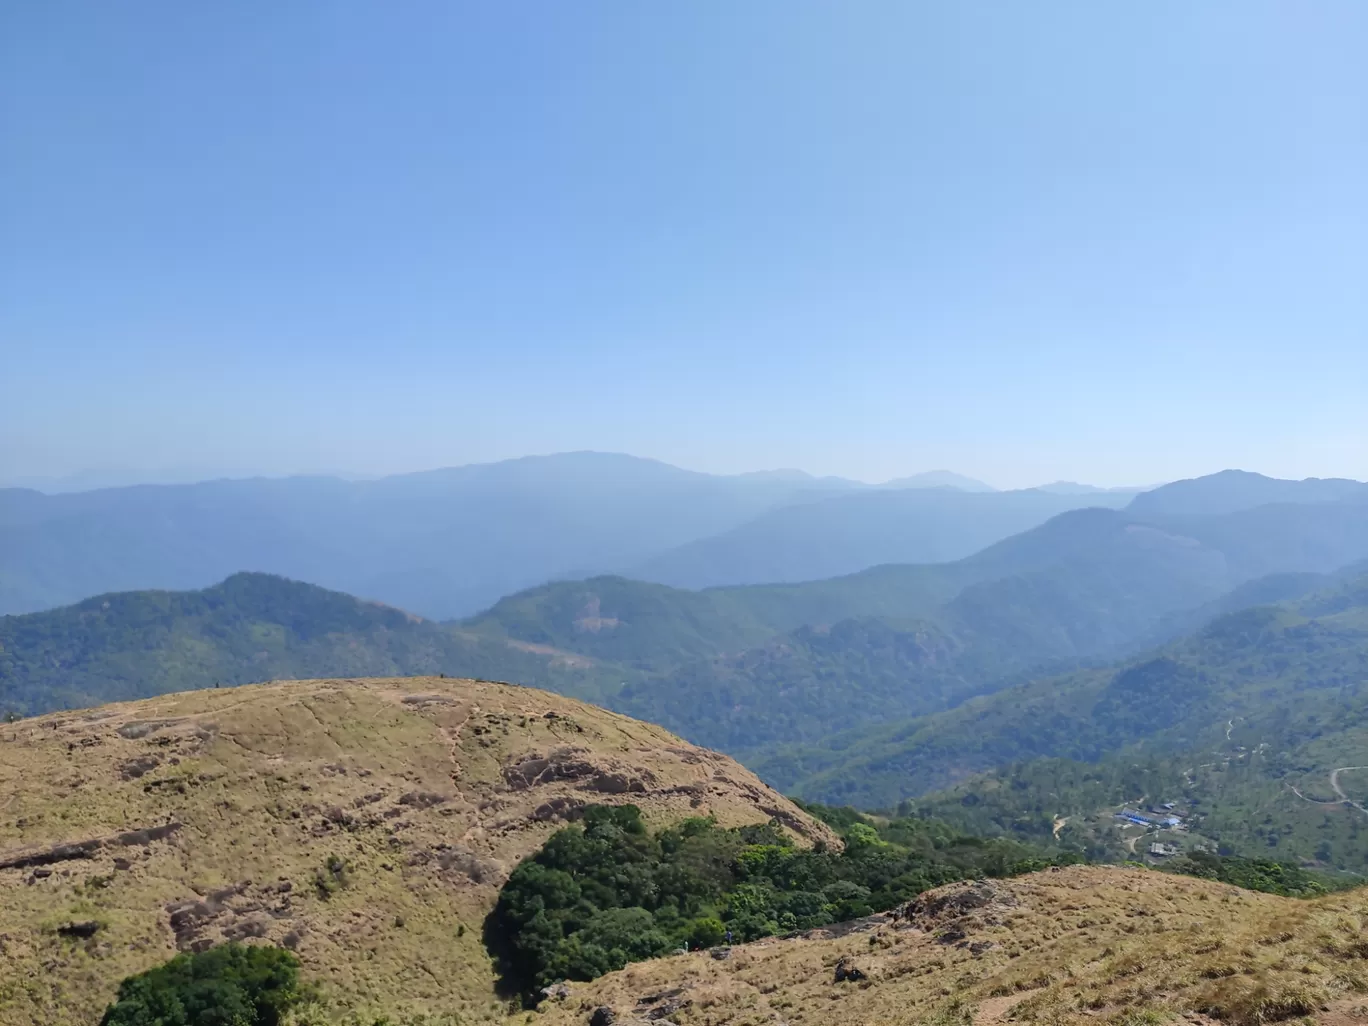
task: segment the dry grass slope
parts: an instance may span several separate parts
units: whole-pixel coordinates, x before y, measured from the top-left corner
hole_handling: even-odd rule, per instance
[[[778,816],[799,834],[832,840],[829,833],[731,759],[690,746],[665,730],[544,692],[488,682],[427,678],[294,682],[187,693],[0,725],[0,1026],[94,1023],[122,977],[161,962],[176,952],[235,938],[259,938],[295,948],[308,976],[324,983],[337,1011],[454,1012],[465,1022],[502,1018],[507,1009],[494,999],[492,970],[480,940],[481,926],[508,871],[585,802],[635,802],[657,824],[709,812],[729,826]]]
[[[1249,892],[1206,881],[1135,869],[1071,867],[1007,881],[955,884],[927,893],[897,913],[871,918],[838,937],[828,930],[789,940],[771,939],[733,948],[725,960],[701,952],[638,964],[588,984],[573,984],[569,998],[545,1005],[537,1026],[583,1026],[598,1005],[614,1009],[617,1026],[635,1026],[666,1018],[683,1026],[951,1026],[990,1026],[1004,1022],[1145,1024],[1220,1020],[1241,1026],[1300,1019],[1337,1024],[1368,1023],[1368,893],[1361,890],[1305,902]],[[836,982],[837,967],[858,969],[857,979]]]

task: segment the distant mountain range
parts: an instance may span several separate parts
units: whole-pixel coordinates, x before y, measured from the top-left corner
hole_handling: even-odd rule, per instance
[[[798,738],[823,738],[849,724],[887,722],[899,709],[929,712],[1008,685],[1023,674],[1114,657],[1182,631],[1186,615],[1268,575],[1328,573],[1368,556],[1368,501],[1260,506],[1221,516],[1141,519],[1121,510],[1073,510],[960,561],[945,564],[881,566],[843,577],[805,583],[683,591],[617,578],[554,583],[511,596],[465,624],[466,629],[488,636],[547,646],[635,669],[618,694],[605,697],[615,708],[668,725],[691,739],[741,755]]]
[[[585,452],[537,457],[362,481],[327,477],[232,480],[105,489],[56,495],[0,488],[0,614],[53,608],[110,591],[202,588],[242,570],[277,574],[395,605],[433,619],[467,616],[520,589],[608,573],[685,588],[817,581],[882,565],[951,563],[1071,509],[1129,507],[1142,516],[1232,512],[1264,504],[1321,502],[1363,493],[1365,486],[1351,481],[1290,482],[1233,472],[1135,495],[1065,483],[1006,493],[948,471],[935,471],[875,486],[788,470],[718,477],[624,455]]]
[[[1262,475],[1235,470],[1226,470],[1206,477],[1176,481],[1135,496],[1129,508],[1138,516],[1217,515],[1276,504],[1333,502],[1341,500],[1362,500],[1368,497],[1368,484],[1350,479],[1307,479],[1299,481],[1270,478]]]
[[[1052,493],[1040,490],[992,492],[933,487],[854,492],[774,509],[728,531],[685,544],[632,567],[628,576],[688,588],[723,585],[804,581],[850,574],[879,564],[948,562],[966,557],[992,543],[1041,524],[1056,514],[1085,506],[1122,507],[1131,496],[1113,493]]]
[[[1074,509],[953,563],[876,566],[858,573],[813,582],[686,590],[616,576],[554,582],[513,594],[464,622],[436,623],[324,589],[262,574],[239,574],[204,592],[110,594],[53,611],[0,618],[0,703],[24,713],[203,686],[282,677],[430,673],[505,679],[543,686],[666,725],[695,741],[763,762],[788,745],[828,742],[835,732],[939,712],[1039,675],[1112,659],[1175,636],[1234,602],[1295,594],[1320,582],[1316,577],[1368,557],[1368,499],[1269,504],[1225,514],[1139,517],[1125,509]]]
[[[586,451],[366,480],[323,477],[264,478],[111,488],[51,495],[24,489],[0,489],[0,614],[51,608],[107,591],[202,588],[240,570],[271,572],[391,603],[435,619],[469,615],[513,591],[557,579],[618,572],[687,586],[814,579],[886,562],[953,560],[1067,509],[1100,501],[1090,495],[1045,499],[1028,492],[991,495],[988,485],[941,470],[876,487],[792,470],[721,476],[689,472],[656,461]],[[858,501],[798,514],[805,505],[841,496]],[[771,538],[767,516],[784,510],[795,512]],[[952,501],[967,491],[985,492],[979,502],[961,508]]]
[[[510,592],[551,579],[624,568],[689,541],[730,529],[775,507],[830,495],[849,486],[805,479],[722,477],[685,471],[661,463],[612,454],[572,453],[363,481],[317,478],[226,480],[185,485],[145,486],[56,495],[13,489],[0,491],[0,551],[7,553],[0,575],[0,612],[19,612],[57,606],[110,590],[201,588],[240,570],[266,571],[315,582],[440,618],[468,614]]]

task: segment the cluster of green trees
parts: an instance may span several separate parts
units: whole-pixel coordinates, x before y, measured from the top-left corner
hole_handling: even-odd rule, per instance
[[[1052,853],[1006,839],[988,840],[963,836],[938,823],[904,818],[877,827],[852,810],[812,809],[828,817],[844,836],[845,850],[797,849],[775,824],[723,830],[709,819],[694,818],[657,832],[648,831],[636,806],[588,806],[582,823],[558,831],[536,854],[522,862],[505,885],[486,927],[486,941],[499,961],[508,986],[531,998],[539,988],[562,979],[588,980],[636,961],[684,948],[697,948],[818,927],[884,911],[934,886],[964,878],[1009,875],[1078,860],[1074,854]]]
[[[100,1026],[279,1026],[288,1011],[313,999],[313,990],[299,981],[299,962],[292,952],[281,948],[228,943],[199,953],[182,953],[160,966],[124,979],[119,988],[116,1001],[107,1008]]]
[[[1204,852],[1193,852],[1164,866],[1167,871],[1216,880],[1247,889],[1293,897],[1312,897],[1326,893],[1330,888],[1322,877],[1294,864],[1260,858],[1226,857]]]

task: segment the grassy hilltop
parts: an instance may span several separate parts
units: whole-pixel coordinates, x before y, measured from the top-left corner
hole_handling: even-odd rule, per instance
[[[294,947],[309,978],[323,984],[340,1011],[455,1012],[471,1022],[502,1015],[480,929],[509,871],[585,803],[633,802],[655,823],[711,814],[726,826],[781,820],[803,841],[835,836],[729,759],[688,745],[662,729],[544,692],[493,683],[431,678],[299,682],[201,691],[0,726],[0,1025],[95,1023],[121,978],[184,951],[235,938]]]
[[[827,1026],[996,1026],[1007,1023],[1149,1026],[1166,1022],[1250,1026],[1287,1021],[1352,1026],[1368,1018],[1368,963],[1363,931],[1368,924],[1368,895],[1362,890],[1305,901],[1249,892],[1222,884],[1138,869],[1075,866],[1005,881],[956,883],[924,894],[895,913],[787,939],[773,938],[734,948],[724,960],[694,953],[638,964],[571,988],[564,1000],[543,1004],[540,1026],[584,1026],[593,1008],[612,1008],[618,1026],[636,1026],[665,1018],[682,1026]]]

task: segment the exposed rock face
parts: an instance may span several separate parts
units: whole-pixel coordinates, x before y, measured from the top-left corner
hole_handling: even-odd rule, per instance
[[[566,998],[570,995],[570,989],[567,983],[561,982],[541,988],[541,994],[543,999],[548,1000],[562,1000]]]
[[[416,678],[395,680],[297,682],[195,692],[0,725],[0,982],[0,1026],[38,1021],[56,1026],[97,1021],[120,979],[184,950],[196,950],[227,940],[259,939],[296,949],[309,977],[322,981],[345,1008],[389,1014],[455,1012],[477,1020],[491,1008],[494,975],[480,938],[482,923],[511,867],[589,804],[632,802],[658,824],[707,813],[730,825],[777,818],[804,837],[836,843],[832,835],[728,758],[692,747],[659,728],[537,690],[485,682]],[[88,948],[79,960],[69,956],[75,942]]]
[[[1008,884],[999,882],[975,881],[949,885],[923,894],[890,913],[892,921],[933,933],[938,943],[972,948],[974,954],[980,954],[992,946],[990,941],[968,941],[969,935],[989,927],[1002,925],[1011,910],[1018,902]]]
[[[866,979],[866,974],[857,967],[853,959],[849,957],[842,957],[837,962],[834,973],[834,981],[838,983],[845,982],[856,982]]]
[[[167,838],[181,827],[179,822],[171,822],[160,826],[143,828],[125,832],[106,838],[95,838],[32,849],[22,849],[0,854],[0,869],[20,869],[50,865],[71,860],[92,859],[102,850],[133,845],[145,845]],[[115,859],[116,863],[124,860]]]
[[[67,923],[57,928],[57,933],[64,937],[71,938],[88,939],[94,936],[100,928],[100,923],[92,920]]]

